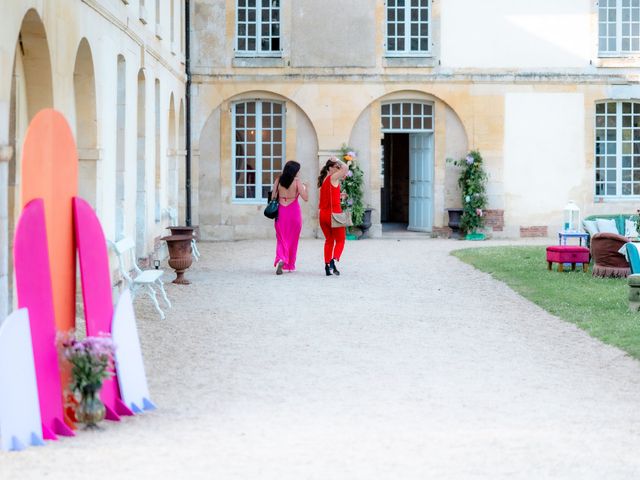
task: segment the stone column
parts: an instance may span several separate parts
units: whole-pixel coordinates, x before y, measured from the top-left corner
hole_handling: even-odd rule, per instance
[[[8,232],[8,200],[7,196],[8,190],[8,163],[13,155],[13,147],[9,145],[0,145],[0,324],[5,319],[9,312],[12,300],[9,296],[8,283],[8,257],[10,254],[8,246],[9,245]]]
[[[185,225],[186,193],[185,179],[186,163],[186,158],[187,150],[177,150],[178,174],[178,196],[177,200],[178,218],[178,225]]]
[[[179,225],[178,214],[178,193],[179,189],[178,161],[179,159],[177,149],[167,149],[168,171],[168,181],[166,182],[167,190],[167,207],[170,212],[170,225]]]

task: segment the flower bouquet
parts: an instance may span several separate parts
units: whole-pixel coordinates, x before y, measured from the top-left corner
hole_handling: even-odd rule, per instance
[[[348,173],[341,183],[342,192],[346,193],[341,203],[342,210],[350,210],[352,213],[353,226],[357,226],[363,223],[365,209],[363,203],[363,194],[364,174],[357,162],[357,156],[355,151],[347,145],[343,145],[341,149],[341,159],[348,165]]]
[[[72,365],[72,378],[71,389],[78,398],[79,402],[76,412],[76,416],[79,422],[86,424],[87,428],[96,427],[98,422],[105,418],[105,408],[98,395],[104,380],[113,376],[113,364],[115,349],[112,339],[108,336],[88,337],[82,340],[77,340],[75,334],[71,333],[62,341],[63,357]]]
[[[485,238],[483,233],[478,231],[483,230],[485,223],[485,212],[487,201],[485,190],[487,175],[482,166],[483,161],[479,152],[475,150],[471,152],[464,158],[452,162],[463,169],[457,182],[461,190],[463,211],[460,222],[461,231],[467,234],[466,238],[472,240],[481,240]]]

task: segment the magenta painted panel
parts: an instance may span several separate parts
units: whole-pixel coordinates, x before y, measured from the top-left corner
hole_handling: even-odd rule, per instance
[[[87,336],[97,336],[103,333],[111,335],[114,310],[112,300],[111,285],[107,246],[101,225],[90,204],[78,197],[74,197],[73,204],[75,234],[80,268]],[[101,393],[101,397],[107,409],[107,418],[111,420],[119,420],[119,415],[134,415],[131,411],[122,401],[116,376],[104,381]]]
[[[73,431],[67,427],[63,420],[63,398],[58,357],[56,346],[56,333],[45,220],[44,203],[42,199],[34,199],[25,205],[16,227],[14,247],[14,260],[17,294],[19,308],[28,308],[29,315],[43,434],[44,439],[56,439],[56,434],[74,436]]]

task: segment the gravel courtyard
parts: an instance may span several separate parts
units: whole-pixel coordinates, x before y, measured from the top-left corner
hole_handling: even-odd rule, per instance
[[[470,242],[408,238],[347,242],[340,277],[324,277],[321,240],[302,240],[296,272],[276,277],[273,267],[274,240],[200,244],[203,258],[186,273],[192,286],[167,285],[174,306],[161,322],[144,296],[135,301],[152,398],[160,409],[119,423],[105,422],[101,431],[79,431],[77,436],[18,453],[0,453],[0,479],[173,479],[337,479],[516,478],[627,479],[640,477],[640,363],[531,304],[497,281],[448,255],[452,249],[468,246]]]

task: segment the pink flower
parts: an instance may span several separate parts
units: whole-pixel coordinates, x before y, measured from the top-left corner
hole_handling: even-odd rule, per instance
[[[483,215],[483,213],[482,209],[478,208],[476,210],[476,214],[480,217],[484,216]]]
[[[346,176],[348,177],[352,177],[353,176],[353,172],[350,170],[349,170]]]

